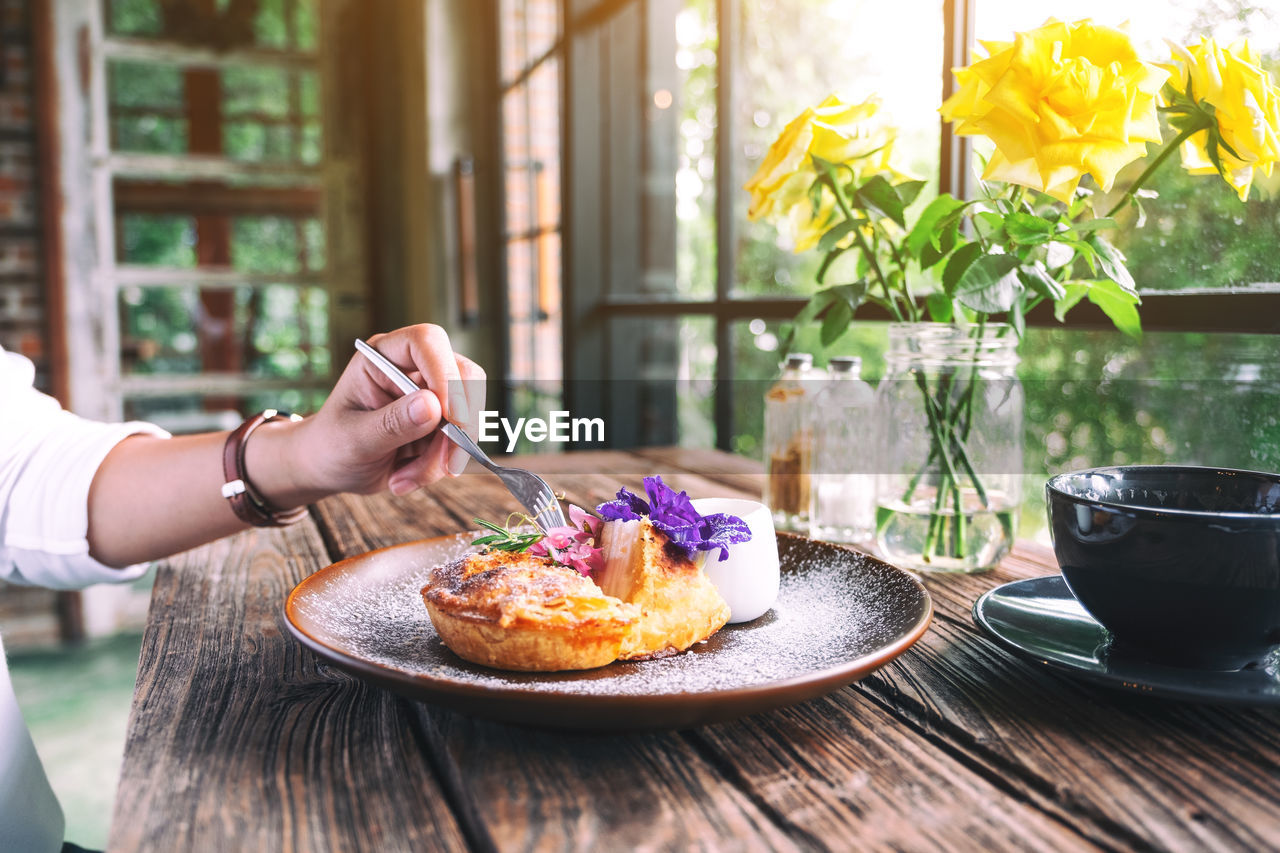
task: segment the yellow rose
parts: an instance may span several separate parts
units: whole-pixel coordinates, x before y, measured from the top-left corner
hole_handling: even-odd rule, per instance
[[[1257,172],[1270,178],[1275,163],[1280,160],[1280,92],[1244,42],[1223,50],[1212,38],[1202,38],[1200,44],[1188,47],[1173,45],[1173,62],[1169,67],[1174,85],[1197,101],[1211,104],[1223,144],[1219,147],[1224,179],[1236,189],[1241,200],[1246,200]],[[1209,135],[1207,130],[1193,134],[1181,146],[1182,164],[1192,174],[1213,174],[1218,172],[1208,153]]]
[[[1006,181],[1037,189],[1069,203],[1083,174],[1089,173],[1107,191],[1119,170],[1145,155],[1147,141],[1161,141],[1156,98],[1169,73],[1140,59],[1127,33],[1112,28],[1094,25],[1088,19],[1068,24],[1051,20],[1036,30],[1016,34],[1014,42],[982,42],[989,55],[967,67],[953,70],[960,88],[940,107],[944,119],[958,123],[956,134],[987,136],[996,146],[983,178]]]
[[[818,212],[814,212],[808,191],[817,177],[812,156],[850,166],[857,181],[879,172],[892,172],[889,163],[895,134],[894,129],[877,120],[881,105],[875,98],[849,105],[833,94],[816,107],[806,109],[786,126],[744,188],[752,195],[747,214],[752,221],[767,218],[778,220],[794,241],[796,253],[811,248],[829,227],[835,215],[835,201],[829,190],[823,189]]]

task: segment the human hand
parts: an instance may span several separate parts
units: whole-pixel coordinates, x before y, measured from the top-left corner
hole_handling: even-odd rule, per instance
[[[461,474],[469,457],[437,430],[442,418],[459,425],[474,437],[485,396],[485,371],[471,360],[454,353],[445,330],[426,323],[371,337],[368,342],[404,371],[422,390],[404,396],[364,355],[354,355],[319,412],[293,427],[285,452],[292,468],[293,493],[278,503],[283,506],[313,500],[319,495],[345,491],[368,494],[387,488],[400,496],[446,476]],[[258,436],[246,446],[251,453]],[[269,450],[269,442],[263,442],[259,449]],[[253,472],[253,459],[246,466]]]

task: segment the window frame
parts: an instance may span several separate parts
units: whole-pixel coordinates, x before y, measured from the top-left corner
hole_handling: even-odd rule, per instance
[[[339,60],[323,42],[358,11],[356,0],[329,0],[317,6],[315,50],[242,46],[223,51],[164,37],[139,37],[111,32],[107,19],[109,0],[50,0],[45,15],[50,51],[51,119],[59,145],[45,167],[62,200],[56,251],[60,261],[49,283],[67,309],[58,323],[66,337],[66,403],[77,413],[105,421],[122,418],[127,401],[191,393],[222,407],[224,401],[280,391],[323,392],[336,376],[336,359],[323,371],[308,365],[303,376],[271,379],[246,371],[146,374],[125,372],[119,300],[124,288],[174,286],[217,296],[240,286],[256,291],[269,284],[326,291],[330,331],[323,343],[331,351],[369,327],[363,238],[348,222],[352,199],[358,199],[362,130],[337,121],[351,97],[340,81]],[[320,164],[239,161],[217,153],[152,154],[120,151],[112,143],[108,66],[114,61],[158,63],[189,71],[212,71],[234,66],[315,70],[321,103],[323,154]],[[296,214],[303,210],[319,219],[327,235],[344,231],[342,251],[326,252],[325,269],[266,275],[229,269],[226,264],[176,268],[120,262],[118,223],[132,202],[151,214],[180,203],[185,212],[231,218],[235,215]],[[214,180],[220,184],[189,205],[166,183],[176,178],[191,186]],[[238,186],[220,185],[233,178]]]

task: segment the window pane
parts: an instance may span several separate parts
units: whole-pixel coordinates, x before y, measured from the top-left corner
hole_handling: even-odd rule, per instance
[[[674,183],[676,226],[676,290],[682,297],[709,298],[715,293],[717,261],[715,206],[716,198],[716,52],[718,40],[714,3],[688,2],[674,20],[675,49],[673,67],[665,80],[651,82],[647,111],[675,111],[678,123],[677,164]]]
[[[290,73],[286,69],[251,66],[239,66],[224,69],[222,73],[223,109],[227,115],[250,113],[280,117],[290,115]]]
[[[527,14],[528,18],[528,54],[531,60],[536,60],[546,54],[554,45],[560,34],[559,3],[555,0],[528,0]]]
[[[504,213],[508,243],[506,255],[508,296],[508,374],[518,385],[513,397],[517,417],[545,416],[548,408],[532,408],[559,398],[563,372],[561,337],[560,166],[560,84],[558,59],[552,58],[537,66],[526,81],[504,93],[502,103],[505,206]],[[546,13],[542,3],[527,3],[528,18],[516,15],[521,25],[538,26],[535,16]],[[535,38],[536,32],[504,34],[504,39]],[[530,445],[527,450],[555,449]],[[504,49],[516,50],[504,40]],[[554,25],[554,5],[550,10]]]
[[[291,23],[286,11],[287,0],[259,0],[258,13],[253,22],[254,41],[261,47],[286,48],[291,45]]]
[[[316,0],[297,0],[294,12],[294,45],[298,50],[307,51],[313,51],[317,48],[318,30],[317,10],[315,6]]]
[[[196,265],[195,247],[196,237],[196,225],[193,217],[180,215],[124,214],[118,220],[121,233],[121,247],[118,260],[122,263],[190,268]]]
[[[615,415],[607,420],[609,440],[627,445],[657,445],[714,446],[715,353],[713,320],[708,317],[661,317],[631,316],[613,318],[609,324],[610,358],[625,368],[614,373],[620,377],[610,383]]]
[[[160,33],[163,27],[163,19],[160,6],[160,0],[106,0],[107,9],[106,16],[106,25],[109,32],[116,35],[155,35]]]
[[[534,207],[529,141],[527,86],[521,85],[503,95],[503,151],[505,171],[505,226],[508,234],[515,235],[525,233],[531,229]]]
[[[294,220],[282,217],[263,216],[253,217],[234,217],[232,227],[232,267],[243,272],[288,274],[300,271],[300,242]]]
[[[323,271],[326,265],[325,254],[325,232],[323,224],[319,219],[309,219],[302,222],[303,232],[303,245],[306,259],[305,268],[309,271]]]
[[[157,424],[175,434],[182,434],[233,429],[249,414],[273,408],[309,415],[318,410],[327,396],[327,391],[302,389],[275,389],[268,391],[228,396],[223,394],[207,395],[197,393],[159,396],[137,396],[125,399],[123,417],[127,420],[143,420]],[[211,405],[209,398],[216,397],[216,404]]]
[[[1212,288],[1280,281],[1280,257],[1274,250],[1274,236],[1280,228],[1280,198],[1260,198],[1256,187],[1248,204],[1240,202],[1234,191],[1218,176],[1191,176],[1179,167],[1176,155],[1145,185],[1159,196],[1142,202],[1148,219],[1141,229],[1132,228],[1134,211],[1124,211],[1117,217],[1125,227],[1116,236],[1140,288],[1155,290]],[[1078,0],[1072,4],[1069,19],[1091,17],[1098,23],[1117,27],[1126,22],[1143,55],[1153,62],[1167,62],[1170,53],[1165,38],[1181,44],[1196,43],[1202,35],[1212,35],[1224,46],[1244,36],[1274,77],[1280,64],[1280,12],[1263,4],[1242,4],[1228,14],[1219,0],[1171,0],[1157,4],[1136,0]],[[979,39],[1009,39],[1014,31],[1030,30],[1044,23],[1045,14],[1038,6],[1017,0],[977,0],[976,34]],[[1115,183],[1122,188],[1139,175],[1146,162],[1139,162],[1121,172]],[[1177,135],[1165,124],[1163,139]]]
[[[182,70],[176,66],[112,61],[108,67],[109,110],[111,117],[112,148],[121,151],[156,153],[184,153],[188,147],[188,126],[185,116]]]
[[[937,0],[903,0],[889,4],[872,0],[808,5],[780,0],[762,0],[742,5],[742,33],[735,84],[738,94],[732,119],[738,143],[730,186],[738,189],[748,180],[774,139],[791,119],[832,92],[854,102],[875,95],[883,101],[882,109],[899,132],[894,149],[899,169],[934,181],[914,203],[920,207],[936,194],[940,139],[937,109],[941,100],[942,34],[942,4]],[[739,191],[733,200],[739,234],[737,291],[745,295],[785,292],[806,293],[815,290],[814,275],[821,258],[815,250],[795,256],[771,224],[746,220],[747,194]]]
[[[498,13],[500,48],[501,76],[503,81],[509,81],[517,77],[526,66],[528,53],[527,48],[527,39],[526,0],[500,0]]]
[[[529,82],[529,153],[535,173],[535,226],[539,229],[558,226],[560,217],[560,117],[559,62],[553,59],[545,62],[531,75]]]
[[[121,369],[123,373],[153,374],[194,373],[200,369],[199,338],[196,324],[199,313],[198,294],[194,289],[174,287],[127,287],[119,293],[121,340]]]
[[[127,374],[197,374],[205,367],[201,347],[211,344],[218,346],[229,333],[234,353],[229,369],[266,378],[304,378],[324,374],[329,370],[327,296],[322,289],[279,285],[234,288],[230,329],[201,320],[208,314],[202,306],[200,289],[189,286],[128,287],[121,289],[119,303],[122,338],[122,371]]]
[[[1026,398],[1026,486],[1022,535],[1045,538],[1042,490],[1047,476],[1065,471],[1110,464],[1199,464],[1259,470],[1280,470],[1280,369],[1275,361],[1275,336],[1190,333],[1148,333],[1139,343],[1113,332],[1090,332],[1053,328],[1030,330],[1022,348],[1021,374]]]

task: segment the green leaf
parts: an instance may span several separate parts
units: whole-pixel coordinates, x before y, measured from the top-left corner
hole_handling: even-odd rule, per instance
[[[990,242],[1000,243],[1004,228],[1004,218],[1001,214],[985,211],[975,214],[973,218],[975,227],[982,236]]]
[[[904,207],[910,205],[917,197],[927,182],[919,180],[908,180],[894,185],[898,197]]]
[[[929,203],[922,212],[907,237],[905,243],[907,250],[912,256],[920,257],[925,247],[931,243],[935,230],[945,218],[958,209],[964,207],[964,203],[947,194],[939,196]]]
[[[940,291],[935,291],[928,294],[925,300],[927,310],[931,319],[936,322],[945,323],[950,323],[954,316],[954,305],[951,299],[944,293]]]
[[[496,524],[477,518],[473,518],[473,522],[477,523],[483,527],[505,536],[508,533],[507,529]]]
[[[1085,297],[1089,289],[1089,283],[1080,281],[1069,281],[1064,284],[1064,296],[1055,301],[1054,315],[1058,322],[1064,322],[1066,313],[1069,311]]]
[[[836,248],[839,242],[858,226],[861,222],[857,220],[843,220],[825,232],[820,239],[817,247],[819,252],[827,253]]]
[[[835,260],[847,251],[849,247],[839,247],[827,252],[815,276],[818,285],[824,283],[827,274],[831,266]]]
[[[859,252],[855,264],[855,274],[860,278],[865,278],[870,271],[870,261],[866,253]]]
[[[486,536],[481,537],[472,540],[471,545],[485,545],[504,540],[504,536],[496,534],[491,534]]]
[[[960,247],[952,254],[944,269],[942,280],[944,291],[949,295],[953,295],[958,281],[967,269],[982,253],[982,246],[974,241]]]
[[[815,293],[804,307],[798,312],[793,321],[798,326],[804,325],[811,322],[819,316],[832,304],[839,298],[839,293],[833,288],[826,288]]]
[[[831,289],[842,299],[848,303],[851,309],[855,312],[864,303],[869,287],[869,283],[863,279],[855,282],[837,285]]]
[[[1082,240],[1066,239],[1059,235],[1058,242],[1075,250],[1077,256],[1084,259],[1091,272],[1096,273],[1098,269],[1098,253],[1094,246],[1090,243]]]
[[[855,195],[856,204],[860,207],[875,211],[892,220],[901,227],[905,228],[904,206],[893,186],[882,175],[874,175],[858,188]]]
[[[1084,234],[1098,230],[1118,228],[1118,224],[1114,219],[1108,218],[1097,218],[1073,224],[1073,229],[1080,234]]]
[[[934,241],[927,242],[920,254],[920,265],[922,270],[930,268],[950,253],[959,237],[958,224],[947,227],[940,235],[933,235],[939,238]]]
[[[1063,267],[1071,263],[1076,255],[1075,249],[1070,245],[1055,239],[1045,244],[1046,253],[1045,262],[1048,268],[1055,269]]]
[[[1024,288],[1017,273],[1019,262],[1016,257],[1009,255],[987,255],[982,256],[969,265],[955,285],[956,300],[975,311],[989,314],[1009,311]]]
[[[1039,260],[1031,264],[1023,264],[1019,269],[1019,275],[1024,285],[1030,290],[1056,302],[1065,295],[1065,290],[1061,282],[1051,276],[1043,264]]]
[[[1024,291],[1016,298],[1014,306],[1008,311],[1008,318],[1018,339],[1022,340],[1025,336],[1026,321],[1025,320],[1026,306],[1025,301],[1026,291]]]
[[[1089,236],[1086,242],[1097,252],[1098,265],[1105,276],[1113,281],[1121,288],[1136,296],[1136,285],[1125,264],[1126,259],[1122,252],[1099,234],[1095,234]]]
[[[1051,240],[1055,230],[1054,223],[1041,217],[1030,214],[1015,212],[1003,217],[1003,226],[1006,232],[1013,241],[1025,245],[1037,245]]]
[[[1141,301],[1139,295],[1124,288],[1113,280],[1099,280],[1092,282],[1087,294],[1088,299],[1100,308],[1112,321],[1118,330],[1132,338],[1140,338],[1142,333],[1139,315],[1136,307]]]
[[[816,218],[821,210],[823,205],[823,183],[821,179],[815,179],[810,185],[807,194],[811,209],[811,216]]]
[[[853,319],[854,312],[848,301],[844,299],[838,299],[827,313],[822,325],[820,335],[821,344],[825,347],[831,346],[848,328],[850,323]]]

